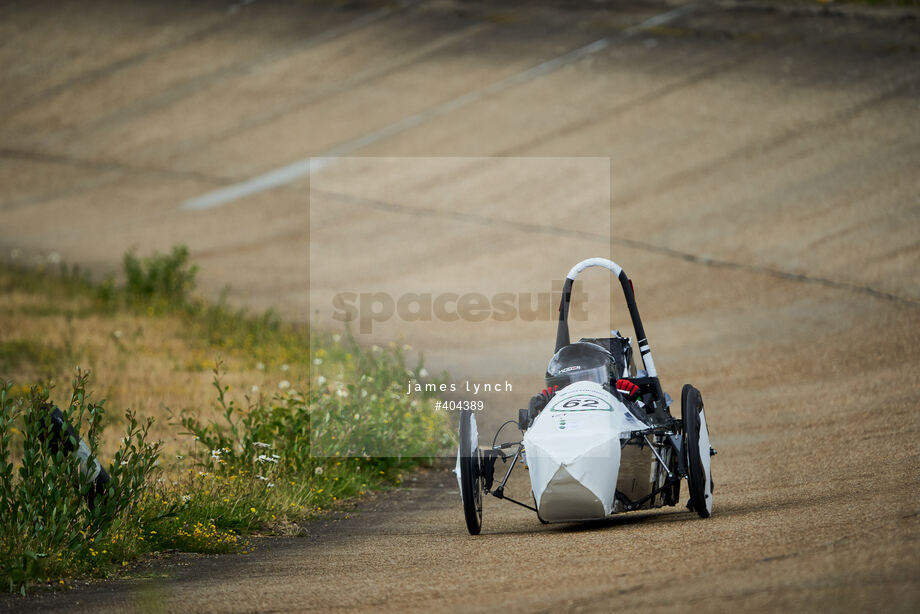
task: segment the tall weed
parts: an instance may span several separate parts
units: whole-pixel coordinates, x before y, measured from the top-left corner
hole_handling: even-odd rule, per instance
[[[158,457],[158,445],[147,441],[148,422],[141,424],[131,412],[126,412],[127,426],[123,442],[108,470],[110,481],[102,494],[91,497],[95,487],[92,478],[98,439],[105,410],[102,403],[94,403],[86,393],[87,373],[78,371],[72,382],[72,393],[69,405],[62,409],[65,422],[82,432],[91,452],[85,460],[65,449],[77,449],[78,442],[65,433],[61,437],[70,438],[69,445],[50,445],[54,437],[47,389],[34,387],[28,397],[13,398],[10,382],[0,388],[0,577],[8,590],[24,592],[31,579],[69,574],[72,570],[91,570],[110,554],[110,546],[135,529],[138,506]]]

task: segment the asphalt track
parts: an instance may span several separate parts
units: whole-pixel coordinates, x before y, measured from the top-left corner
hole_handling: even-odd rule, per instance
[[[468,537],[450,473],[433,472],[312,528],[308,539],[265,541],[251,556],[179,559],[142,577],[24,601],[1,601],[0,607],[30,610],[307,611],[582,611],[699,609],[709,611],[916,611],[920,597],[918,434],[920,167],[920,27],[911,10],[784,4],[536,3],[167,4],[65,3],[0,5],[0,240],[5,256],[39,262],[53,252],[100,272],[115,269],[124,250],[189,245],[208,294],[230,283],[232,301],[332,327],[330,299],[343,289],[387,293],[541,291],[583,256],[612,256],[631,274],[664,387],[675,397],[685,381],[702,389],[715,447],[715,515],[704,522],[681,508],[625,515],[599,524],[541,526],[530,512],[487,500],[482,537]],[[361,340],[407,342],[423,352],[431,370],[446,368],[457,381],[509,378],[515,391],[489,397],[481,420],[491,427],[511,416],[537,386],[554,337],[549,321],[415,322],[390,317]],[[587,334],[612,321],[628,332],[624,312],[601,310],[579,325]]]

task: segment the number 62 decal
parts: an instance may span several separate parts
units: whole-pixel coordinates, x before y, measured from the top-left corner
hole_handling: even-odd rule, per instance
[[[608,401],[600,396],[581,394],[560,401],[552,406],[551,411],[590,411],[595,410],[612,411],[612,407]]]

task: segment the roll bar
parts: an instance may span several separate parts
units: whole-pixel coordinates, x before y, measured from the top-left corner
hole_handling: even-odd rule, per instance
[[[605,258],[592,258],[581,261],[571,268],[566,277],[563,287],[555,349],[556,352],[570,343],[569,329],[567,321],[573,283],[578,274],[589,267],[601,267],[610,270],[618,279],[622,287],[634,330],[637,337],[637,345],[639,349],[643,366],[649,378],[654,378],[657,396],[661,403],[665,403],[665,398],[659,382],[651,351],[638,310],[631,281],[623,270],[617,263]]]

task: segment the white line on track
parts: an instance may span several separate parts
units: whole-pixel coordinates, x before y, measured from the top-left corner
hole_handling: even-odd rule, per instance
[[[630,37],[644,30],[674,21],[692,11],[694,5],[684,5],[647,19],[625,29],[505,78],[429,108],[355,139],[342,143],[314,157],[304,158],[241,182],[209,192],[203,195],[184,201],[181,206],[184,210],[204,210],[214,208],[248,196],[285,185],[328,166],[337,158],[351,155],[368,146],[417,126],[429,120],[442,116],[504,90],[517,86],[554,72],[585,57],[592,55],[610,46],[615,40]]]

